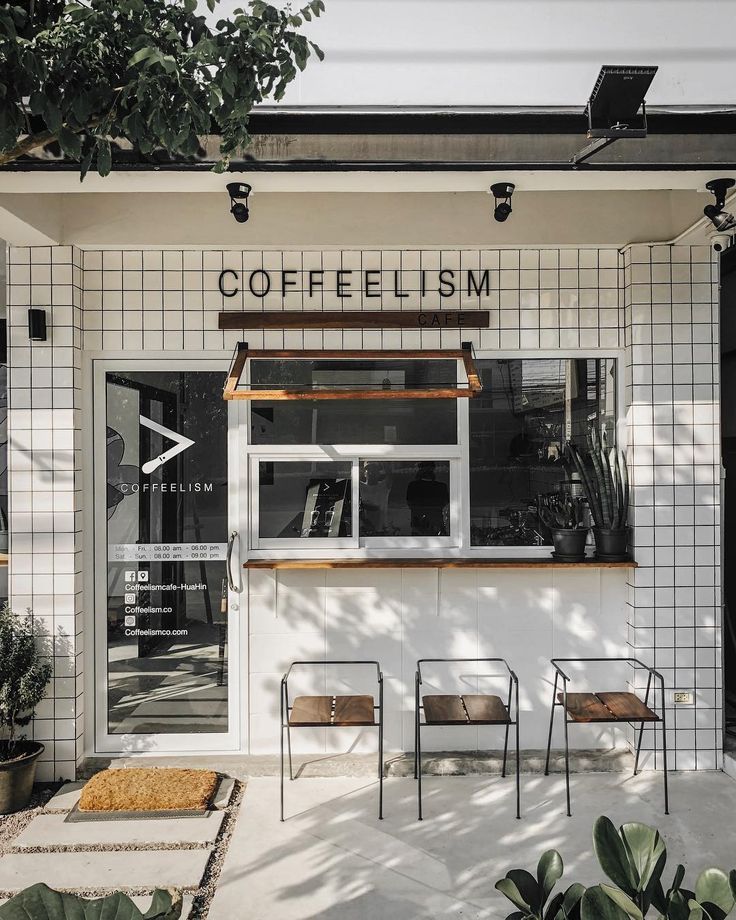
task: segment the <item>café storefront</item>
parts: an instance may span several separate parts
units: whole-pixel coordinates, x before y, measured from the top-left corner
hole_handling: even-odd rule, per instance
[[[279,682],[290,660],[376,658],[386,675],[386,750],[413,749],[413,674],[417,658],[501,656],[510,661],[520,679],[522,748],[544,748],[549,717],[551,658],[578,655],[653,657],[669,688],[692,694],[670,723],[676,768],[716,768],[721,762],[718,557],[717,263],[708,245],[610,248],[172,249],[11,247],[9,260],[12,597],[85,639],[76,679],[59,674],[52,710],[39,713],[36,731],[50,747],[45,773],[71,775],[84,756],[141,753],[276,753],[279,744]],[[566,441],[583,442],[593,426],[627,452],[631,485],[629,560],[598,561],[591,536],[582,564],[553,560],[550,534],[539,515],[540,500],[572,487],[562,456]],[[22,339],[29,292],[41,279],[53,296],[53,344]],[[296,742],[303,751],[374,750],[372,734],[348,729],[339,737],[311,728]],[[68,477],[24,470],[24,450],[46,440],[68,456]],[[577,733],[571,743],[582,748],[625,748],[627,733],[598,725]],[[43,501],[58,511],[48,546],[48,585],[37,570],[40,523],[33,515]],[[25,387],[23,367],[48,367],[49,383],[68,382],[44,404],[43,386]],[[482,730],[468,725],[452,736],[458,750],[493,746]],[[73,553],[82,588],[58,570]],[[638,686],[622,664],[606,680]],[[339,677],[344,692],[361,689],[347,668]],[[429,731],[423,741],[426,751],[447,743]]]

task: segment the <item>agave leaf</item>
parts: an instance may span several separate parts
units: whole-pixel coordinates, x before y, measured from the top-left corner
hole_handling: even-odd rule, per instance
[[[179,920],[182,908],[182,899],[178,894],[160,890],[155,891],[150,910],[144,915],[127,895],[117,892],[102,898],[87,899],[71,894],[57,892],[40,882],[19,893],[0,907],[0,920],[96,920],[109,917],[118,920]]]
[[[611,881],[630,896],[636,896],[638,888],[638,879],[629,859],[629,855],[621,837],[612,822],[606,816],[600,816],[594,825],[593,836],[594,848],[601,867]]]
[[[697,880],[695,890],[695,898],[697,902],[711,912],[711,905],[723,911],[725,916],[734,908],[734,896],[729,882],[729,878],[724,872],[717,868],[708,868],[701,873]]]
[[[629,916],[612,900],[600,886],[595,886],[586,890],[581,901],[581,920],[629,920]]]
[[[544,852],[539,861],[537,869],[537,880],[538,886],[541,891],[541,903],[540,907],[544,905],[563,873],[564,867],[562,858],[558,851],[551,849]]]
[[[576,471],[580,477],[586,496],[589,508],[595,524],[595,526],[602,527],[603,523],[602,511],[599,499],[593,487],[592,483],[580,452],[576,446],[570,442],[567,443],[566,450]]]
[[[622,909],[627,916],[633,920],[644,920],[644,915],[631,898],[619,889],[609,885],[601,884],[600,887],[609,898]]]

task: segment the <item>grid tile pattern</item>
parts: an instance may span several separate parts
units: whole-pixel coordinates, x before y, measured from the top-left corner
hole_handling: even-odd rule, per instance
[[[721,696],[722,692],[720,594],[720,472],[718,296],[717,262],[707,246],[634,246],[625,252],[626,373],[633,535],[638,568],[629,575],[629,638],[632,654],[661,671],[668,689],[668,744],[674,752],[675,769],[719,769],[722,762]],[[673,704],[672,691],[691,691],[694,704]],[[648,729],[644,741],[654,751],[659,738]]]
[[[9,519],[10,541],[9,596],[15,610],[31,609],[39,643],[53,659],[53,681],[48,696],[38,707],[32,736],[46,746],[36,772],[40,781],[73,777],[83,749],[84,702],[82,676],[82,603],[80,401],[82,271],[80,250],[70,247],[36,247],[10,250],[8,285],[9,393]],[[47,342],[28,342],[27,310],[31,306],[46,309],[48,332]]]
[[[461,293],[440,303],[446,309],[490,309],[489,330],[300,330],[248,332],[253,347],[427,347],[457,347],[462,336],[484,349],[626,348],[626,400],[632,485],[632,537],[639,568],[628,577],[628,627],[630,652],[661,669],[670,689],[694,690],[695,705],[675,707],[669,697],[670,741],[677,769],[719,767],[721,751],[718,362],[716,269],[707,247],[634,246],[621,253],[611,249],[359,251],[79,251],[69,247],[11,248],[9,262],[11,566],[10,595],[16,609],[33,608],[40,641],[52,640],[56,676],[48,698],[39,709],[33,733],[48,746],[38,778],[70,777],[82,753],[83,710],[82,671],[80,368],[82,348],[94,351],[230,352],[241,333],[218,332],[216,314],[220,309],[418,309],[418,272],[443,267],[490,269],[490,294],[480,302]],[[341,298],[326,274],[324,291],[316,303],[299,292],[254,299],[247,293],[223,301],[217,287],[218,274],[225,267],[242,274],[256,269],[400,270],[410,298],[371,300]],[[25,310],[32,305],[48,309],[49,342],[28,343]],[[572,604],[579,600],[574,581],[559,588]],[[656,740],[647,731],[646,743],[654,750]]]
[[[492,316],[489,330],[323,330],[249,331],[248,339],[253,348],[421,348],[458,347],[461,337],[484,349],[610,347],[622,346],[621,256],[616,249],[472,250],[438,250],[327,251],[84,251],[84,345],[85,349],[231,350],[243,334],[216,330],[218,310],[266,310],[455,309],[488,309]],[[288,290],[285,295],[275,282],[266,297],[253,296],[246,281],[252,271],[284,272],[324,271],[324,289],[309,297],[307,290]],[[421,271],[435,283],[439,268],[457,272],[489,270],[490,294],[480,298],[459,283],[453,297],[421,296]],[[335,271],[380,271],[385,297],[365,299],[357,285],[351,297],[338,295]],[[239,273],[240,292],[224,300],[218,289],[218,277],[223,268]],[[399,271],[404,299],[393,296],[394,273]]]

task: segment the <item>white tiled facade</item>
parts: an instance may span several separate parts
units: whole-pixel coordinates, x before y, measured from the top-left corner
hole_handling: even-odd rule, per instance
[[[718,366],[716,270],[708,247],[637,246],[626,249],[311,251],[128,250],[80,251],[68,247],[11,249],[9,261],[10,383],[11,600],[16,608],[32,607],[40,630],[55,636],[55,677],[51,693],[38,712],[33,732],[47,747],[39,778],[73,775],[76,763],[94,747],[84,728],[83,622],[89,627],[92,598],[83,597],[81,531],[88,458],[82,457],[82,351],[144,357],[148,353],[228,355],[242,334],[217,331],[217,313],[222,309],[415,309],[420,305],[417,279],[422,268],[491,269],[491,294],[481,303],[460,293],[441,302],[442,309],[484,308],[492,311],[489,330],[305,330],[248,332],[252,348],[458,348],[461,339],[473,341],[477,349],[553,353],[558,349],[604,349],[625,354],[626,406],[632,489],[633,544],[640,568],[630,571],[543,572],[443,571],[308,572],[249,576],[248,750],[273,751],[277,742],[277,685],[285,664],[294,657],[340,656],[358,642],[362,655],[381,658],[387,681],[387,744],[390,749],[412,749],[413,662],[422,655],[498,654],[508,657],[522,681],[522,747],[543,747],[551,693],[549,657],[576,654],[632,654],[660,668],[670,688],[695,691],[695,705],[674,707],[669,697],[670,741],[677,769],[720,767],[721,733]],[[401,302],[340,298],[327,282],[322,298],[306,302],[303,292],[223,299],[216,282],[223,268],[244,272],[258,269],[401,270],[410,296]],[[25,317],[29,304],[47,308],[50,340],[29,345]],[[472,732],[465,739],[426,739],[429,746],[495,746]],[[580,732],[573,744],[609,744],[610,734]],[[313,749],[330,749],[335,740],[316,736],[308,740]]]

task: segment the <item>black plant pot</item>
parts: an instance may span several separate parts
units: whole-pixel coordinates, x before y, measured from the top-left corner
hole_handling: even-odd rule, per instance
[[[588,530],[584,528],[577,528],[573,529],[551,529],[554,547],[553,558],[566,562],[580,562],[585,560],[585,547]]]
[[[30,801],[36,770],[37,760],[44,750],[44,746],[38,742],[22,741],[15,746],[13,760],[0,761],[0,815],[10,814],[27,807]]]
[[[629,557],[627,552],[628,538],[628,529],[621,529],[593,528],[596,546],[596,558],[602,561],[615,562],[627,561]]]

